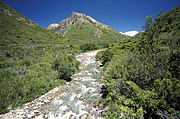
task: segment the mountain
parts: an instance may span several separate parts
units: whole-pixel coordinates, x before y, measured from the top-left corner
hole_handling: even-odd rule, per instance
[[[61,34],[66,37],[73,39],[87,40],[91,40],[93,41],[97,40],[99,41],[103,40],[112,41],[124,40],[126,37],[110,27],[97,21],[91,17],[84,14],[73,12],[72,12],[71,16],[64,20],[60,22],[58,26],[53,28],[54,27],[50,27],[54,24],[50,24],[52,25],[48,26],[48,30],[50,28],[51,30]]]

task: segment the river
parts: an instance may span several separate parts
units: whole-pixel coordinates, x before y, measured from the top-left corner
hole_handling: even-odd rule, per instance
[[[95,56],[98,51],[101,51],[99,50],[95,51],[80,54],[76,56],[76,60],[80,61],[80,69],[71,77],[72,81],[66,83],[66,85],[61,86],[57,87],[31,102],[27,103],[21,107],[15,110],[12,110],[8,113],[3,115],[2,114],[0,118],[5,119],[9,118],[22,119],[28,118],[31,119],[31,118],[38,119],[99,119],[97,118],[102,119],[103,114],[105,117],[105,113],[107,110],[107,108],[103,109],[103,105],[100,100],[102,95],[101,90],[102,86],[104,85],[101,76],[102,78],[102,68],[100,67],[101,63],[95,60]]]

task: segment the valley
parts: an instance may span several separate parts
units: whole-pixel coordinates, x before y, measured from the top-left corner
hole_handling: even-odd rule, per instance
[[[21,119],[26,118],[45,119],[43,118],[54,119],[72,119],[76,118],[83,119],[89,118],[94,119],[102,119],[103,116],[106,116],[107,107],[103,110],[103,105],[100,101],[103,94],[101,93],[101,89],[104,84],[102,78],[102,68],[100,68],[101,63],[95,60],[95,56],[99,50],[98,51],[94,51],[80,54],[76,56],[76,60],[80,61],[80,69],[71,77],[72,81],[66,83],[65,85],[57,87],[41,96],[38,98],[32,101],[27,103],[15,110],[12,110],[8,113],[0,116],[1,119],[5,119],[10,118],[8,119],[16,118]]]
[[[3,119],[91,119],[101,119],[105,118],[109,119],[130,118],[134,119],[159,118],[167,119],[165,118],[180,119],[180,113],[180,49],[180,5],[165,13],[161,10],[154,19],[151,15],[145,17],[145,24],[141,26],[144,31],[140,32],[136,31],[122,33],[115,30],[107,25],[99,22],[93,18],[82,13],[72,12],[70,16],[59,23],[54,23],[50,25],[46,29],[40,26],[36,23],[15,10],[0,0],[0,93],[0,118]]]

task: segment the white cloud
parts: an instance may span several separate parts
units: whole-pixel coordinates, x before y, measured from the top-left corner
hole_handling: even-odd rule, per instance
[[[120,32],[120,33],[126,35],[131,36],[131,37],[136,35],[136,34],[140,32],[137,31],[129,31],[124,33]]]

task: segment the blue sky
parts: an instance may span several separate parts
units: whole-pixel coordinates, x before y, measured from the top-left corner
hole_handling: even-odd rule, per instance
[[[142,29],[141,25],[145,23],[144,20],[146,16],[147,15],[151,15],[156,18],[156,14],[160,12],[162,8],[164,13],[180,5],[180,0],[1,0],[25,16],[39,24],[41,26],[45,28],[50,24],[53,23],[59,23],[63,20],[70,16],[72,12],[73,11],[86,14],[87,15],[92,17],[98,21],[103,23],[113,28],[118,31],[123,32],[131,31],[135,30],[138,31],[142,31]]]

